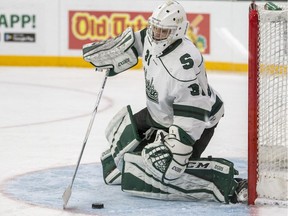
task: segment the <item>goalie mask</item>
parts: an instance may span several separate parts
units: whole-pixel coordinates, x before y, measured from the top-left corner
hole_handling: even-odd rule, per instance
[[[167,48],[167,47],[178,39],[185,37],[188,24],[187,18],[184,9],[177,1],[170,0],[165,3],[157,8],[149,19],[148,36],[152,44],[152,51],[156,56],[160,56],[162,54],[163,50]]]

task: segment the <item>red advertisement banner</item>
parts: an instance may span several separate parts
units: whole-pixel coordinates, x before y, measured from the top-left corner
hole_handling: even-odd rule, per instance
[[[113,37],[115,37],[120,34],[128,27],[132,27],[134,31],[140,30],[146,27],[148,22],[147,21],[151,14],[150,12],[125,12],[93,11],[69,11],[69,43],[68,45],[69,49],[81,49],[84,44],[107,39]],[[187,35],[196,45],[203,54],[210,54],[210,14],[198,14],[188,13],[187,18],[190,24],[188,30]]]

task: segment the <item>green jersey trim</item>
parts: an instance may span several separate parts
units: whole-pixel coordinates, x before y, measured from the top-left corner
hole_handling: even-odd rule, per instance
[[[201,121],[206,122],[210,113],[209,111],[196,107],[192,106],[188,106],[184,105],[173,104],[173,108],[174,114],[175,116],[179,116],[193,118]]]
[[[214,115],[220,110],[223,105],[223,101],[216,95],[216,100],[212,107],[210,116]]]
[[[146,28],[140,31],[140,33],[142,46],[144,46],[144,42],[147,32],[147,28]]]

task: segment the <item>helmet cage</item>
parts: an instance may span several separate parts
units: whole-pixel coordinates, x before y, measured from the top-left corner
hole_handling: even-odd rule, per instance
[[[174,36],[177,29],[177,26],[169,26],[165,25],[165,26],[158,23],[152,16],[148,21],[148,33],[150,37],[152,42],[157,43],[155,44],[166,42],[169,44],[172,42]]]

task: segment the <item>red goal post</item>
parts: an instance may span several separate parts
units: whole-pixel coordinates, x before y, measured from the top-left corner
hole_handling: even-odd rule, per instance
[[[257,151],[257,142],[258,138],[257,133],[257,109],[258,101],[257,88],[258,90],[257,76],[259,71],[258,64],[259,61],[258,56],[258,45],[259,25],[258,14],[255,3],[252,3],[249,9],[249,45],[248,74],[248,134],[248,193],[248,204],[253,204],[257,196],[256,192],[257,172],[257,156],[254,155]]]
[[[249,11],[249,36],[248,85],[248,204],[274,204],[287,205],[288,195],[288,164],[287,166],[288,148],[288,86],[287,63],[288,65],[287,27],[288,9],[287,4],[283,6],[279,6],[269,2],[261,5],[257,5],[253,2],[250,6]]]

